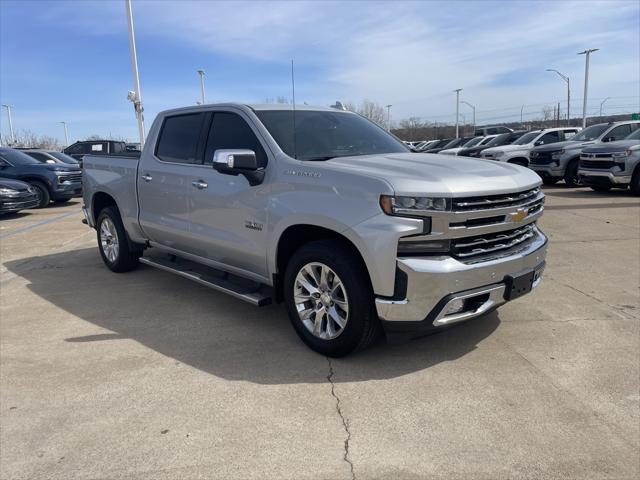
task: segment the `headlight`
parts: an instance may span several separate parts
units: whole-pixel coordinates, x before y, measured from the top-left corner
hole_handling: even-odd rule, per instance
[[[19,192],[17,190],[10,188],[0,188],[0,194],[4,195],[8,195],[10,196],[17,195]]]
[[[493,155],[494,155],[495,158],[500,157],[503,155],[504,155],[504,151],[495,151]]]
[[[613,158],[622,158],[627,157],[631,155],[631,150],[629,149],[624,150],[626,151],[620,152],[613,152],[612,155]]]
[[[450,210],[450,202],[447,198],[431,197],[392,196],[382,195],[380,198],[380,205],[382,209],[387,215],[410,216],[426,216],[435,211],[445,211]]]
[[[551,157],[553,158],[551,159],[559,159],[565,152],[565,150],[563,149],[560,150],[552,153]]]

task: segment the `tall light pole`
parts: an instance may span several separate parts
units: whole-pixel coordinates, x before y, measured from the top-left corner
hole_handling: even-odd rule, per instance
[[[586,116],[587,102],[588,86],[589,66],[590,54],[599,50],[600,49],[588,49],[577,54],[581,55],[583,54],[586,56],[585,61],[585,72],[584,85],[583,108],[582,127],[585,128],[586,126]]]
[[[2,104],[2,106],[6,108],[8,117],[8,121],[9,125],[12,144],[15,144],[16,142],[14,133],[12,120],[11,105],[6,104]]]
[[[558,73],[557,74],[566,82],[567,86],[567,124],[569,127],[570,123],[570,81],[569,77],[564,75],[558,71],[554,69],[546,69],[546,71]]]
[[[68,125],[66,121],[62,121],[58,123],[60,123],[64,126],[65,142],[65,146],[67,146],[69,145],[68,132]]]
[[[460,91],[464,90],[462,89],[457,89],[453,91],[456,93],[456,121],[455,125],[456,139],[459,138],[459,103],[460,103],[459,99]]]
[[[391,127],[390,120],[390,108],[393,106],[390,104],[388,105],[386,105],[387,111],[387,130],[390,131],[390,125]]]
[[[205,102],[205,91],[204,80],[205,72],[202,68],[196,71],[198,73],[200,77],[201,97],[201,102],[204,106]]]
[[[600,119],[602,117],[603,107],[604,103],[612,97],[606,97],[600,104],[600,110],[599,115]]]
[[[526,105],[522,105],[520,114],[521,120],[521,126],[523,123],[523,114],[524,106]]]
[[[138,126],[141,149],[143,147],[145,139],[144,120],[143,113],[144,109],[142,103],[139,77],[138,72],[138,67],[135,40],[131,2],[130,0],[125,0],[125,4],[127,16],[132,69],[134,84],[134,91],[129,91],[127,98],[133,103]]]
[[[474,129],[475,131],[476,123],[476,119],[475,115],[476,107],[473,105],[465,101],[461,101],[461,103],[463,103],[472,108],[473,112],[473,123]]]

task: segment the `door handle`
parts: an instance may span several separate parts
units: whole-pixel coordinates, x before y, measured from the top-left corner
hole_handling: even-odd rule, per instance
[[[195,187],[199,189],[206,189],[208,186],[209,185],[205,182],[201,180],[197,180],[199,181],[193,181],[192,184]]]
[[[148,174],[145,174],[141,176],[141,177],[144,181],[149,182],[152,180],[152,176]]]

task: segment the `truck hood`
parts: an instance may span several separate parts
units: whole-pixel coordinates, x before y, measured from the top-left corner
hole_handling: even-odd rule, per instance
[[[496,151],[511,152],[522,151],[527,152],[531,150],[533,144],[529,144],[517,145],[506,145],[487,148],[484,152],[492,153]]]
[[[462,157],[421,153],[391,153],[391,154],[342,157],[326,161],[324,167],[337,171],[347,171],[381,179],[389,183],[396,194],[405,195],[441,196],[446,197],[509,193],[535,187],[541,183],[540,177],[528,168],[506,163]]]
[[[535,147],[535,152],[554,152],[563,149],[567,150],[580,149],[586,146],[594,144],[594,141],[584,141],[586,142],[566,140],[566,141],[558,142],[546,145]]]
[[[582,153],[604,153],[624,151],[625,150],[632,147],[640,147],[640,140],[622,140],[590,146],[583,149]]]
[[[51,163],[53,164],[45,163],[40,164],[30,164],[22,166],[20,168],[29,169],[33,169],[35,173],[35,171],[49,170],[52,171],[62,171],[72,173],[81,173],[82,171],[78,165],[74,165],[63,163]]]

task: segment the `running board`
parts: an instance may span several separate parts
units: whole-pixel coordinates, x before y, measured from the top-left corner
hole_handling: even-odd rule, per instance
[[[272,297],[264,290],[268,290],[267,286],[215,269],[177,257],[170,256],[164,257],[156,256],[140,257],[140,263],[172,273],[218,291],[225,293],[259,307],[268,305],[272,303]]]

